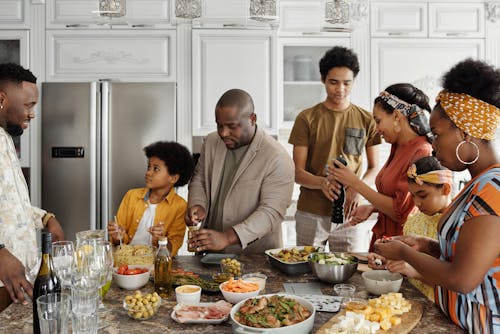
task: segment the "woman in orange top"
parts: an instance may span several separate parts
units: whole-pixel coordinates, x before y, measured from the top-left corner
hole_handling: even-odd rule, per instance
[[[186,185],[192,174],[194,167],[194,161],[188,149],[180,144],[173,142],[156,142],[144,148],[148,161],[145,177],[146,188],[131,189],[127,192],[122,200],[117,213],[117,222],[109,222],[108,231],[113,242],[118,245],[121,237],[123,244],[157,244],[159,238],[166,236],[168,240],[168,247],[173,257],[182,244],[185,232],[184,217],[188,203],[181,197],[175,193],[174,187]]]
[[[413,162],[423,157],[431,155],[432,149],[430,142],[430,130],[426,113],[430,112],[429,99],[422,91],[410,84],[401,83],[389,86],[374,100],[373,115],[378,131],[385,141],[391,144],[391,152],[385,164],[376,177],[377,192],[357,177],[351,170],[335,160],[335,167],[328,167],[329,182],[340,182],[346,187],[351,187],[372,204],[362,205],[352,211],[348,220],[351,225],[355,225],[364,221],[374,212],[378,212],[377,222],[373,228],[373,236],[370,249],[374,241],[384,236],[402,235],[404,222],[415,207],[412,197],[408,190],[407,171]]]

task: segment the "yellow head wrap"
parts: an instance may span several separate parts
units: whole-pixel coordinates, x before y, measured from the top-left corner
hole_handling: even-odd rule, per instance
[[[425,183],[436,184],[438,185],[443,184],[447,184],[452,185],[452,172],[449,170],[437,170],[431,171],[427,173],[419,175],[417,173],[417,168],[415,164],[411,164],[413,165],[408,168],[407,174],[408,178],[415,180],[415,184],[422,185]]]
[[[495,106],[475,98],[469,95],[461,93],[453,93],[442,90],[436,98],[436,102],[439,102],[447,115],[457,127],[466,133],[476,138],[481,139],[491,140],[495,139],[495,134],[500,118],[500,109]]]

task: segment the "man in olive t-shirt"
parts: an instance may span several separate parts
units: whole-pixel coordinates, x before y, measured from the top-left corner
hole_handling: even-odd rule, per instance
[[[332,159],[341,156],[347,161],[348,167],[358,175],[362,173],[362,153],[366,151],[367,161],[367,170],[363,177],[364,182],[372,182],[376,172],[378,154],[376,145],[381,143],[381,139],[376,130],[375,123],[371,113],[351,103],[349,97],[353,81],[359,71],[359,65],[356,54],[352,50],[342,47],[334,47],[328,51],[320,61],[319,65],[322,79],[327,95],[326,100],[300,113],[296,119],[288,142],[294,146],[293,155],[295,166],[295,181],[301,185],[296,216],[297,245],[325,245],[328,239],[330,251],[354,251],[360,249],[362,240],[357,240],[358,231],[362,226],[338,225],[331,223],[331,216],[335,185],[328,182],[325,172],[325,164],[331,164]],[[346,189],[345,216],[356,206],[360,196],[351,189]]]

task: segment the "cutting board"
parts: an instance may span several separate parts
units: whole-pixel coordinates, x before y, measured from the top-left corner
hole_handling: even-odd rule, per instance
[[[389,330],[385,331],[380,329],[375,333],[380,334],[404,334],[408,333],[417,325],[421,318],[423,313],[423,308],[422,304],[416,301],[410,301],[412,306],[410,312],[404,313],[401,317],[401,322],[399,325],[391,327]],[[345,310],[342,310],[334,316],[317,331],[316,334],[326,334],[328,329],[334,325],[338,320],[341,315],[345,315]]]

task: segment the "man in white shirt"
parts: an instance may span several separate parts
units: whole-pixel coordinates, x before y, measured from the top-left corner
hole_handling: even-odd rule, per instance
[[[32,286],[25,278],[25,269],[23,264],[31,253],[37,249],[36,228],[43,228],[52,233],[54,241],[64,240],[64,234],[60,225],[54,215],[31,205],[27,185],[23,175],[12,138],[21,135],[34,115],[33,109],[38,100],[38,90],[36,84],[36,79],[31,72],[15,64],[0,64],[0,312],[12,302],[20,302],[25,301],[22,289],[32,298]]]

